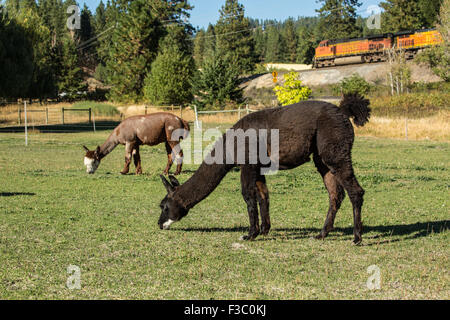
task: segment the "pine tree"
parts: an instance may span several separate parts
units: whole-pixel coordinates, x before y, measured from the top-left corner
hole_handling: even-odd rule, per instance
[[[96,54],[97,48],[97,43],[95,38],[94,23],[94,18],[85,3],[80,16],[80,29],[77,33],[77,38],[79,53],[81,60],[82,65],[91,69],[95,69],[95,66],[97,62]]]
[[[21,88],[21,97],[32,98],[39,98],[52,96],[56,96],[56,78],[55,71],[59,69],[55,64],[54,56],[51,45],[50,29],[45,24],[44,17],[40,15],[39,8],[34,1],[23,0],[21,1],[8,1],[9,11],[12,17],[23,30],[23,34],[27,39],[33,48],[30,50],[31,56],[32,69],[29,73],[30,78],[28,82],[24,81],[20,84],[20,87],[26,86],[26,89]],[[18,45],[17,50],[21,50]]]
[[[0,98],[13,98],[24,97],[24,93],[26,93],[32,80],[33,65],[32,44],[30,40],[27,36],[26,30],[15,21],[15,19],[9,17],[5,9],[0,11],[0,61],[3,61],[0,64]]]
[[[223,55],[227,59],[231,61],[234,60],[237,62],[242,74],[252,71],[256,62],[254,54],[254,44],[249,21],[245,16],[244,6],[236,0],[226,0],[220,11],[220,17],[215,27],[217,37],[216,42],[216,46],[217,52]]]
[[[443,0],[418,0],[419,4],[419,7],[421,11],[423,26],[427,28],[430,28],[435,26],[438,20],[438,18],[441,6],[443,4]]]
[[[255,26],[255,27],[253,35],[255,45],[254,49],[255,53],[255,57],[258,63],[264,61],[264,59],[266,51],[266,44],[267,38],[266,40],[266,35],[263,31],[262,25],[258,22]]]
[[[319,0],[323,5],[318,11],[320,19],[318,27],[319,31],[322,36],[321,40],[330,39],[330,40],[337,39],[341,39],[358,37],[362,35],[362,30],[357,25],[357,8],[361,6],[360,0]]]
[[[306,64],[311,64],[315,53],[315,49],[317,45],[317,41],[315,41],[313,33],[305,26],[300,26],[298,30],[298,42],[296,60],[297,63]]]
[[[243,102],[243,89],[239,87],[240,82],[239,77],[240,71],[238,65],[231,63],[221,55],[217,54],[213,54],[212,56],[206,58],[201,71],[198,71],[194,78],[193,85],[193,91],[196,98],[196,104],[201,109],[224,109],[226,103],[231,103],[238,104]]]
[[[86,90],[86,85],[83,81],[83,72],[80,65],[76,44],[70,35],[66,35],[61,42],[61,47],[59,48],[61,60],[60,63],[61,68],[60,68],[58,76],[58,91],[60,95],[64,94],[64,98],[71,100],[80,92]]]
[[[214,55],[216,51],[216,34],[214,26],[211,24],[209,24],[205,34],[205,45],[203,59],[204,60]]]
[[[198,30],[195,36],[194,45],[194,57],[197,67],[199,67],[202,65],[205,53],[205,37],[206,33],[205,33],[204,29],[199,29],[201,30]]]
[[[152,64],[150,72],[145,80],[144,89],[144,95],[146,100],[155,104],[184,104],[190,102],[193,98],[191,85],[192,76],[195,72],[195,63],[192,53],[191,28],[185,25],[173,24],[167,27],[167,34],[161,41],[158,55]]]
[[[177,38],[173,39],[174,36],[171,31],[161,45],[162,48],[157,57],[151,66],[151,71],[145,81],[144,91],[145,99],[154,104],[184,104],[192,101],[191,78],[195,71],[195,63],[189,51],[185,51],[182,45],[177,42]]]
[[[95,32],[97,35],[103,32],[105,29],[107,23],[106,12],[106,8],[102,0],[100,2],[96,9],[94,17],[94,21],[93,25]]]
[[[423,21],[423,16],[418,1],[400,0],[386,0],[386,2],[381,2],[380,5],[384,10],[382,17],[382,32],[394,32],[412,30],[420,29],[424,26]]]
[[[121,14],[112,35],[112,45],[110,49],[106,64],[108,71],[108,84],[112,86],[109,94],[109,98],[115,101],[136,101],[141,99],[144,79],[150,69],[150,65],[156,57],[159,40],[163,35],[163,28],[161,23],[155,15],[153,10],[145,0],[136,0],[119,5]]]
[[[282,40],[283,38],[282,47],[282,55],[284,62],[291,63],[295,63],[297,54],[297,41],[298,41],[294,22],[292,18],[289,18],[284,24],[282,32]]]
[[[94,21],[95,31],[97,39],[96,50],[96,55],[98,63],[94,75],[96,79],[105,83],[106,83],[109,76],[108,74],[109,70],[106,67],[106,62],[109,56],[110,49],[113,45],[112,40],[112,35],[116,25],[119,14],[119,8],[117,4],[108,0],[105,6],[101,0],[96,10]]]
[[[280,33],[278,30],[277,26],[269,26],[267,29],[267,40],[265,56],[265,60],[267,63],[274,62],[278,62],[281,60],[280,37]]]
[[[142,99],[143,93],[144,80],[150,70],[151,64],[157,56],[160,41],[166,36],[167,32],[162,21],[170,21],[184,26],[178,29],[176,39],[183,47],[183,51],[190,50],[191,43],[187,39],[186,35],[192,27],[181,22],[183,16],[188,16],[187,11],[192,8],[187,2],[182,0],[162,1],[142,0],[126,1],[122,0],[116,4],[119,15],[111,40],[112,44],[106,62],[107,74],[107,82],[111,87],[109,98],[116,101],[137,101]]]

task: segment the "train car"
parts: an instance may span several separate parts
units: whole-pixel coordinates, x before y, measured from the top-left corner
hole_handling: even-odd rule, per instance
[[[395,34],[395,40],[396,48],[398,48],[406,51],[406,57],[409,59],[413,58],[416,53],[425,48],[442,43],[443,39],[440,33],[435,29],[429,29],[425,30],[420,30],[413,32],[403,32]]]
[[[333,40],[335,41],[326,40],[322,41],[316,49],[316,53],[314,61],[314,67],[321,68],[319,67],[334,66],[338,59],[352,57],[360,57],[360,62],[370,62],[383,61],[385,58],[385,50],[393,47],[393,37],[390,33],[386,35],[381,35],[355,39],[343,40]]]
[[[355,39],[341,40],[323,40],[316,49],[315,56],[313,63],[314,68],[333,66],[338,62],[351,57],[356,57],[359,63],[366,63],[383,61],[387,61],[387,56],[386,51],[395,47],[406,51],[406,56],[408,59],[413,58],[415,54],[420,50],[443,42],[442,38],[438,31],[434,29],[423,30],[403,32],[394,34],[386,34]]]

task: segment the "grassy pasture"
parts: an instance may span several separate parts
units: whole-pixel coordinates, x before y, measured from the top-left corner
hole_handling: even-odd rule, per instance
[[[160,213],[159,204],[166,192],[158,176],[166,164],[164,146],[141,148],[144,174],[140,176],[119,174],[123,164],[123,147],[119,147],[104,160],[95,175],[87,175],[84,170],[82,144],[92,147],[104,141],[109,132],[61,134],[31,134],[29,147],[23,146],[23,134],[0,133],[0,299],[91,299],[95,298],[168,299],[450,299],[449,264],[449,231],[450,144],[445,142],[420,142],[367,138],[357,138],[353,153],[356,174],[366,193],[363,214],[364,233],[362,246],[352,246],[352,218],[350,201],[346,198],[336,220],[336,229],[324,242],[311,239],[322,227],[328,205],[328,198],[320,177],[311,163],[267,178],[271,199],[272,230],[269,235],[252,242],[239,241],[240,236],[247,232],[248,220],[245,205],[240,194],[239,171],[230,172],[215,191],[169,231],[160,231],[156,223]],[[69,290],[66,286],[68,265],[78,265],[81,269],[81,290]],[[381,290],[370,291],[367,287],[367,267],[377,265],[381,273]],[[180,181],[186,181],[193,173],[198,165],[185,165]]]

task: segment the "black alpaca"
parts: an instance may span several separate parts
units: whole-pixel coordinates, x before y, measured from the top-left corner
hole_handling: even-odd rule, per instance
[[[237,122],[231,129],[279,130],[279,170],[286,170],[295,168],[309,161],[312,153],[315,166],[322,177],[329,196],[329,207],[324,226],[317,238],[322,240],[332,230],[336,214],[347,192],[353,207],[354,229],[354,243],[359,244],[362,240],[361,208],[363,203],[364,190],[359,184],[354,174],[351,157],[351,151],[354,140],[354,130],[349,118],[353,118],[356,125],[363,126],[370,117],[369,101],[357,95],[349,95],[344,97],[339,108],[332,104],[320,101],[305,101],[290,106],[267,109],[250,114]],[[161,176],[168,193],[161,203],[162,212],[158,222],[161,229],[168,229],[171,223],[178,221],[187,214],[190,209],[209,195],[217,186],[223,178],[233,167],[240,166],[242,194],[247,206],[250,223],[249,233],[244,239],[253,241],[260,233],[266,235],[270,231],[269,196],[265,176],[261,174],[262,163],[258,157],[258,164],[209,164],[204,161],[194,175],[182,185],[170,175],[170,182]],[[217,153],[218,143],[209,156],[213,156]],[[258,203],[260,208],[261,226],[259,226],[258,211]],[[268,137],[267,143],[269,151],[271,141]],[[227,133],[221,138],[226,141]],[[245,150],[248,150],[248,141]]]

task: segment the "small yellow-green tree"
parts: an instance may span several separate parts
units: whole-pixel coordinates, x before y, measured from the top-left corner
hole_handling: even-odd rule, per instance
[[[304,100],[307,100],[310,96],[312,92],[310,88],[302,85],[302,81],[298,79],[299,74],[295,72],[291,72],[284,75],[285,82],[283,86],[275,86],[274,90],[281,105],[284,106],[297,103]]]

